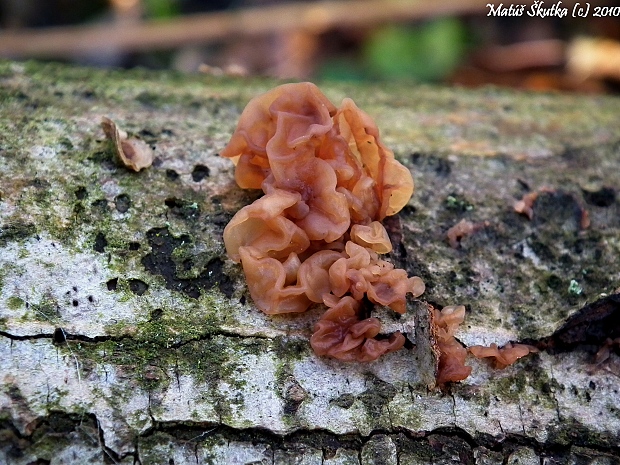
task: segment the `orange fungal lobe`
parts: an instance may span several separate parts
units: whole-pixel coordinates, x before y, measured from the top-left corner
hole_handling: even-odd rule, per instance
[[[370,361],[404,346],[405,337],[397,332],[386,338],[377,338],[381,330],[379,319],[360,317],[361,301],[366,298],[373,303],[389,307],[400,314],[406,311],[406,293],[418,296],[424,292],[424,284],[420,278],[411,276],[378,256],[392,251],[392,243],[380,220],[398,212],[409,200],[413,192],[413,180],[410,172],[394,158],[394,154],[380,141],[378,128],[369,116],[347,98],[338,109],[312,84],[308,82],[282,85],[250,101],[244,110],[231,140],[221,154],[236,163],[235,178],[241,188],[262,189],[265,195],[237,212],[223,232],[228,257],[242,264],[251,296],[259,309],[268,314],[304,312],[311,304],[322,303],[329,307],[317,323],[310,343],[316,353],[344,360]]]

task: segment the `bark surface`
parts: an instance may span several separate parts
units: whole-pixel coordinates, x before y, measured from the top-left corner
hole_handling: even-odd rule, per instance
[[[376,120],[384,141],[413,175],[417,190],[405,209],[385,223],[397,247],[389,259],[426,282],[427,292],[400,318],[376,309],[387,331],[402,330],[410,341],[404,349],[368,364],[343,363],[314,356],[307,340],[322,309],[317,307],[302,315],[266,317],[253,306],[240,267],[225,257],[222,229],[238,209],[256,199],[259,193],[240,190],[234,183],[232,163],[217,156],[227,142],[248,99],[278,84],[270,80],[196,76],[140,71],[105,71],[50,64],[1,62],[0,71],[0,464],[69,463],[169,464],[222,463],[387,464],[620,463],[620,360],[612,344],[604,361],[605,341],[620,337],[620,199],[620,102],[619,98],[523,93],[489,88],[477,91],[412,85],[320,85],[334,104],[349,96]],[[542,349],[501,371],[470,357],[473,374],[464,382],[433,390],[434,360],[427,339],[426,306],[467,305],[466,321],[456,336],[466,345],[528,341]],[[99,124],[104,116],[154,148],[155,162],[138,174],[121,167]],[[446,232],[463,218],[480,226],[451,246]],[[532,220],[514,211],[514,202],[536,190]]]

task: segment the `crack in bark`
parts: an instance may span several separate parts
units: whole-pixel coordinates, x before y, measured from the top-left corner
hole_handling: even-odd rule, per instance
[[[0,431],[6,431],[22,443],[26,442],[33,446],[41,434],[66,435],[70,437],[71,432],[65,426],[64,431],[56,432],[50,429],[55,417],[73,425],[73,430],[80,430],[98,445],[104,456],[105,463],[118,464],[128,457],[134,457],[134,464],[141,464],[140,453],[141,441],[152,436],[156,433],[163,433],[180,442],[195,444],[194,451],[197,463],[199,463],[198,448],[207,436],[217,436],[229,443],[233,441],[250,444],[263,444],[270,447],[272,464],[277,450],[291,450],[297,444],[305,444],[321,450],[324,462],[326,450],[342,448],[357,451],[358,462],[362,464],[362,449],[376,435],[390,436],[397,446],[397,462],[405,449],[429,447],[431,451],[442,444],[443,438],[460,440],[469,447],[461,451],[466,463],[474,463],[474,450],[481,447],[500,452],[506,460],[516,448],[524,446],[533,449],[539,456],[549,458],[558,457],[562,458],[567,453],[565,444],[549,443],[540,443],[534,439],[515,434],[504,435],[501,439],[483,435],[477,438],[473,437],[466,431],[458,427],[443,427],[428,431],[413,432],[403,428],[383,429],[373,430],[366,436],[359,434],[337,434],[324,430],[301,430],[285,435],[279,435],[264,428],[257,427],[247,428],[236,428],[221,424],[194,422],[153,422],[153,426],[135,437],[134,450],[120,454],[105,444],[104,433],[96,414],[75,415],[66,413],[52,412],[48,417],[40,418],[37,425],[29,435],[21,435],[14,424],[6,421],[0,422]],[[620,447],[595,447],[587,446],[593,453],[620,458]],[[85,421],[90,423],[98,437],[93,437],[87,430],[88,426]],[[436,454],[443,453],[440,446]],[[6,446],[0,439],[0,447]],[[451,442],[451,447],[459,444]],[[190,434],[189,439],[183,439]],[[42,434],[38,431],[43,428]]]
[[[53,333],[42,333],[26,335],[20,335],[12,334],[6,331],[0,331],[0,337],[5,337],[14,341],[25,341],[43,339],[51,339],[56,344],[61,344],[67,341],[76,341],[88,343],[98,343],[112,341],[119,342],[125,340],[141,340],[140,338],[129,334],[119,335],[101,335],[92,337],[79,334],[68,333],[61,327],[57,327]],[[212,339],[214,337],[220,336],[229,338],[242,339],[250,339],[273,340],[274,338],[260,334],[244,335],[224,330],[211,331],[202,335],[176,342],[167,347],[171,349],[177,349],[194,342],[198,342]]]
[[[519,412],[519,419],[521,423],[521,429],[524,435],[526,435],[525,426],[525,424],[523,418],[523,412],[520,400],[517,404]]]
[[[0,336],[16,341],[22,341],[42,339],[51,339],[56,343],[60,344],[69,341],[76,341],[94,343],[104,342],[112,340],[113,341],[120,341],[124,339],[131,339],[130,335],[115,336],[107,335],[90,337],[84,335],[67,333],[65,330],[59,327],[52,333],[43,333],[28,335],[17,335],[4,331],[0,331]]]
[[[558,424],[562,421],[560,409],[560,404],[556,396],[556,389],[555,387],[551,387],[550,393],[551,393],[556,413]],[[550,377],[552,380],[557,382],[554,373],[553,366],[550,366],[549,369]]]
[[[451,391],[450,394],[450,396],[452,400],[452,406],[453,422],[456,426],[457,424],[456,403],[456,400],[454,395]]]

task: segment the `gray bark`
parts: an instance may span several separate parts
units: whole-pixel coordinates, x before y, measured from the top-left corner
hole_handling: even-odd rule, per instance
[[[235,186],[232,163],[217,156],[231,135],[241,110],[251,97],[277,84],[271,81],[133,71],[106,71],[47,64],[2,62],[0,74],[0,463],[226,463],[383,464],[620,463],[619,362],[617,354],[595,366],[596,343],[530,355],[504,370],[496,370],[483,361],[468,359],[474,373],[466,380],[443,389],[427,388],[435,366],[420,342],[368,364],[346,363],[315,357],[307,341],[321,308],[296,316],[267,317],[254,308],[239,267],[225,258],[221,234],[234,212],[258,197]],[[412,172],[417,188],[409,204],[387,227],[402,243],[390,258],[428,284],[421,300],[441,305],[466,304],[467,320],[456,336],[467,345],[540,340],[552,334],[572,313],[620,288],[620,204],[617,196],[620,167],[620,102],[619,98],[525,93],[489,88],[477,91],[410,85],[328,84],[320,87],[336,105],[346,95],[375,118],[385,142]],[[99,124],[104,115],[154,148],[155,164],[137,174],[119,166]],[[425,304],[416,301],[400,320],[378,310],[387,331],[399,329],[415,344],[415,315]],[[445,231],[462,219],[488,224],[450,248]],[[531,221],[513,211],[512,204],[526,192],[543,188]],[[589,213],[590,227],[582,227],[583,209]]]

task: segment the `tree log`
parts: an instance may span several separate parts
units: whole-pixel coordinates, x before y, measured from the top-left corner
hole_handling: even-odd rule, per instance
[[[335,104],[349,96],[376,120],[384,141],[412,172],[417,189],[406,208],[385,223],[397,247],[389,259],[426,282],[427,290],[400,319],[377,308],[387,330],[402,330],[410,341],[405,348],[371,363],[345,363],[315,356],[307,340],[323,308],[318,306],[301,315],[268,317],[254,307],[239,266],[226,258],[221,231],[236,211],[259,196],[235,186],[232,162],[217,156],[228,140],[248,99],[278,84],[272,80],[180,75],[172,72],[107,71],[52,64],[0,62],[0,463],[107,463],[130,464],[248,463],[385,464],[620,463],[620,360],[611,340],[618,336],[620,269],[620,100],[614,97],[524,93],[488,87],[477,91],[410,84],[325,84],[320,87]],[[428,343],[427,306],[466,305],[467,317],[456,337],[466,345],[525,341],[542,349],[501,371],[471,356],[472,375],[461,383],[432,388],[435,365]],[[154,148],[154,165],[137,173],[120,165],[99,124],[104,116]],[[446,232],[463,218],[481,226],[450,245]],[[515,211],[514,204],[529,192],[538,192],[530,218]]]

